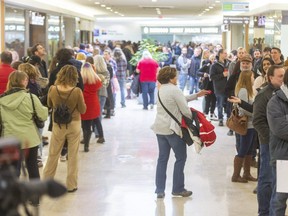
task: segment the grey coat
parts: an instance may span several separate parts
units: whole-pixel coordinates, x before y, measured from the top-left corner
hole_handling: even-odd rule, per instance
[[[270,130],[270,138],[269,143],[271,159],[271,165],[276,166],[276,160],[288,160],[288,98],[287,100],[288,90],[286,86],[283,92],[282,88],[272,97],[268,103],[267,108],[267,118]]]
[[[169,83],[167,84],[162,84],[159,90],[159,95],[162,102],[167,109],[177,118],[180,123],[182,119],[182,114],[187,117],[192,118],[192,114],[189,107],[187,102],[188,102],[197,98],[196,94],[189,95],[185,97],[180,89],[174,84]],[[157,112],[155,121],[151,128],[155,134],[165,135],[169,135],[175,133],[181,137],[182,137],[182,133],[179,126],[170,116],[164,109],[157,99]]]

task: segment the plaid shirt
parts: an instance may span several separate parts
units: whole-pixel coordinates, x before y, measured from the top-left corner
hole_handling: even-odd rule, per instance
[[[118,79],[121,78],[119,79],[124,78],[125,80],[126,76],[127,66],[127,62],[126,60],[121,58],[122,59],[119,59],[116,61],[117,65],[117,70],[116,75]]]
[[[113,75],[116,75],[117,71],[117,64],[115,60],[111,59],[110,58],[109,63],[111,66],[113,70]]]

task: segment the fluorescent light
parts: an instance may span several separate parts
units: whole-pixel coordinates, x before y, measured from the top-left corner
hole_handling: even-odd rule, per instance
[[[101,7],[106,7],[106,5],[104,4],[102,4]]]
[[[211,6],[208,8],[213,9],[213,7]]]
[[[101,3],[99,2],[94,2],[94,4],[99,5]]]
[[[216,0],[215,3],[220,3],[220,1],[218,0]]]
[[[110,7],[106,7],[107,10],[110,10],[112,8]]]
[[[206,8],[205,11],[210,11],[210,9]]]

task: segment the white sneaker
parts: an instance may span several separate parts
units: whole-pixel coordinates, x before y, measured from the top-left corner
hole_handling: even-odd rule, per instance
[[[60,160],[61,162],[65,162],[67,159],[67,154],[63,155],[64,156],[60,155]]]
[[[210,115],[210,120],[218,121],[218,118],[215,114],[215,113],[211,114]]]
[[[152,104],[150,104],[150,109],[153,109],[154,107],[154,105]]]

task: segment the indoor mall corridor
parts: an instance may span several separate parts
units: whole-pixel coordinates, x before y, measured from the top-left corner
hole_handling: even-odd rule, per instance
[[[173,152],[171,152],[167,174],[166,197],[160,200],[156,198],[154,181],[158,150],[156,137],[150,128],[156,114],[156,106],[151,110],[142,110],[142,105],[138,105],[136,99],[127,101],[127,108],[116,108],[116,115],[110,119],[103,119],[103,126],[106,140],[105,144],[96,144],[96,138],[91,139],[90,146],[90,152],[84,154],[83,145],[80,146],[79,159],[79,173],[78,190],[74,193],[69,193],[58,199],[43,198],[40,207],[40,216],[47,216],[55,215],[60,216],[177,216],[236,216],[243,215],[250,216],[257,215],[257,197],[252,192],[257,183],[250,182],[247,184],[231,183],[231,179],[235,149],[235,136],[230,137],[226,135],[228,129],[224,127],[219,127],[216,121],[217,142],[212,146],[203,149],[200,155],[194,152],[193,146],[188,147],[188,156],[185,170],[186,188],[193,191],[193,195],[188,198],[173,197],[171,193],[172,177],[174,158]],[[65,184],[66,172],[66,162],[59,162],[56,178]],[[189,105],[201,110],[202,99],[189,103]],[[44,163],[47,158],[48,147],[44,146]],[[252,167],[252,174],[256,177],[256,169]],[[50,136],[49,132],[43,133]]]

